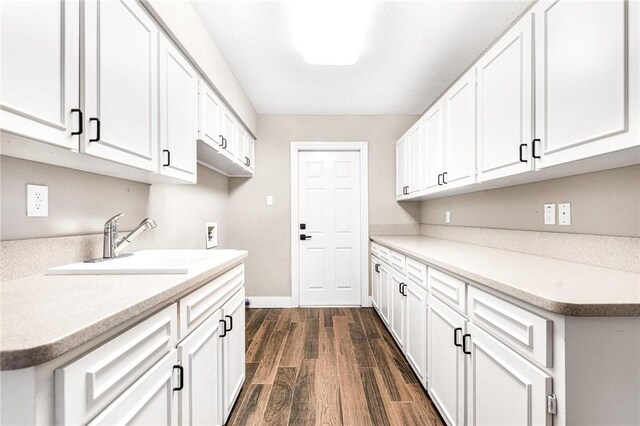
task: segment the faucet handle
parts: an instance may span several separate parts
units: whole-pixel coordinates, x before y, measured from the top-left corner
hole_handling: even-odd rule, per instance
[[[124,216],[124,213],[121,213],[114,216],[105,222],[105,230],[106,230],[113,227],[114,229],[117,225],[117,221],[118,222],[120,218]]]

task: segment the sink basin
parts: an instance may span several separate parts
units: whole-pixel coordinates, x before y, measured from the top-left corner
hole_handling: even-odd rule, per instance
[[[145,250],[136,252],[129,256],[95,262],[86,262],[54,267],[48,270],[48,275],[87,275],[130,274],[187,274],[213,267],[220,263],[225,261],[237,254],[237,250]]]

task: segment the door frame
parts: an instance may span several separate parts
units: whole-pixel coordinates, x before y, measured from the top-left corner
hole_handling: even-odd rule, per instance
[[[369,234],[368,201],[368,142],[294,142],[291,145],[291,225],[291,307],[300,307],[299,251],[298,234],[299,217],[298,212],[298,193],[299,187],[298,180],[299,166],[298,161],[300,152],[309,151],[351,151],[359,153],[360,165],[360,212],[361,220],[360,269],[361,285],[360,307],[370,307],[368,278],[369,274],[368,243]]]

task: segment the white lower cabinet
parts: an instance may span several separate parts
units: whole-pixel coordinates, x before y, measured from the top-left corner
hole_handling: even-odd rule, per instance
[[[179,393],[180,425],[222,424],[223,415],[222,406],[222,380],[220,368],[221,362],[221,349],[222,341],[219,337],[224,329],[224,321],[221,322],[221,311],[219,310],[213,314],[183,341],[178,346],[178,355],[184,372],[182,376],[183,382],[179,384],[182,388]]]
[[[392,335],[400,348],[404,348],[405,323],[406,299],[404,291],[405,283],[405,277],[397,271],[392,269],[390,277],[390,298],[391,302],[390,323],[390,330]]]
[[[426,387],[427,383],[427,297],[427,291],[415,283],[409,280],[404,287],[405,299],[405,323],[404,346],[406,357],[423,386]]]
[[[428,317],[428,365],[429,371],[428,392],[448,425],[465,425],[464,413],[465,407],[465,355],[462,350],[462,339],[466,329],[467,322],[463,316],[452,309],[433,296],[429,296]]]
[[[379,312],[380,285],[380,273],[379,269],[380,265],[376,257],[372,257],[370,262],[371,266],[370,274],[371,280],[371,299],[373,307]]]
[[[177,352],[174,348],[121,395],[88,424],[91,425],[176,425],[178,420],[178,403],[179,393],[174,391],[173,372],[178,361]]]
[[[552,393],[552,380],[550,376],[537,368],[472,323],[469,323],[465,340],[465,348],[468,352],[467,393],[467,424],[472,425],[552,425],[552,418],[547,409],[547,396]]]
[[[390,290],[391,282],[391,267],[384,263],[381,263],[379,267],[379,309],[378,311],[384,323],[389,326],[390,322],[391,288]]]
[[[224,321],[225,326],[222,338],[223,406],[224,422],[226,422],[244,382],[245,376],[245,294],[244,289],[240,289],[222,308],[222,321]]]

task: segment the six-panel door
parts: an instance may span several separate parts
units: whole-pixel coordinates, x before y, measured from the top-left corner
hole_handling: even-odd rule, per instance
[[[533,115],[532,30],[532,15],[528,14],[515,24],[478,62],[476,66],[478,81],[478,110],[477,165],[479,182],[534,170],[531,148],[533,137]]]
[[[197,166],[196,149],[198,102],[198,76],[195,70],[183,55],[165,36],[161,35],[159,45],[159,59],[160,63],[159,72],[160,142],[162,151],[159,156],[159,170],[163,174],[195,183]]]
[[[2,68],[0,75],[0,129],[16,134],[74,150],[79,150],[79,137],[71,134],[79,131],[82,125],[79,112],[71,112],[79,107],[80,56],[79,47],[80,16],[79,1],[50,0],[45,2],[15,1],[3,1],[0,25],[0,61]]]
[[[301,306],[322,305],[361,305],[361,249],[361,217],[360,153],[353,151],[303,151],[299,153],[298,189],[298,208],[300,224],[305,224],[305,229],[299,229],[300,235],[306,235],[305,240],[298,239],[300,258],[299,270],[300,284],[300,302]]]
[[[637,54],[640,42],[637,30],[637,19],[629,20],[629,14],[638,16],[638,2],[621,0],[584,2],[562,1],[540,1],[534,10],[535,16],[536,58],[536,137],[540,139],[541,158],[537,165],[541,168],[617,150],[638,144],[640,119],[638,96],[640,77]]]

